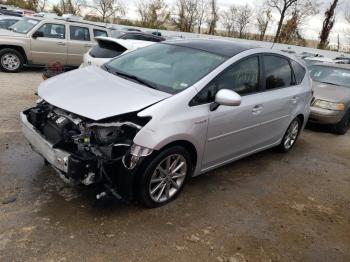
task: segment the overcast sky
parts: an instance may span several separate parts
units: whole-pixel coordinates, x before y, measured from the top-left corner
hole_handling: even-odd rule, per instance
[[[331,33],[330,42],[336,42],[338,33],[340,36],[341,41],[344,45],[345,42],[350,43],[350,24],[345,20],[344,15],[344,11],[347,7],[350,11],[350,0],[341,0],[336,12],[336,22]],[[304,38],[317,40],[321,29],[325,11],[329,5],[332,0],[318,0],[320,13],[305,21],[305,22],[302,26],[302,33]],[[232,4],[238,4],[243,5],[248,4],[254,9],[257,5],[262,4],[265,0],[241,0],[237,1],[231,0],[217,0],[218,6],[221,11],[226,9]],[[137,18],[137,15],[135,5],[137,1],[123,0],[127,7],[127,17],[133,19]],[[277,13],[276,17],[272,27],[270,29],[269,34],[274,34],[277,26]],[[173,6],[176,0],[165,0],[171,8]],[[254,27],[251,31],[257,30]]]

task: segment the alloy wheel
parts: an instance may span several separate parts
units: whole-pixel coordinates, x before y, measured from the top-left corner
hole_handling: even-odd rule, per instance
[[[294,120],[289,127],[286,134],[284,141],[284,146],[286,150],[289,150],[294,144],[297,138],[299,131],[299,122],[296,120]]]
[[[12,71],[16,70],[20,67],[21,61],[20,63],[20,58],[14,54],[10,53],[5,53],[1,58],[1,65],[7,70]]]
[[[149,187],[149,194],[152,200],[158,203],[161,203],[166,201],[173,197],[181,188],[183,186],[186,176],[188,167],[186,159],[182,155],[178,154],[172,154],[163,159],[157,166],[154,171],[150,180]]]

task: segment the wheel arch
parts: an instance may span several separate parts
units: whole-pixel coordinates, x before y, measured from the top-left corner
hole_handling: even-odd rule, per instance
[[[13,49],[19,52],[22,56],[24,60],[24,63],[27,64],[28,64],[28,60],[27,56],[23,47],[15,45],[0,45],[0,51],[4,49]]]

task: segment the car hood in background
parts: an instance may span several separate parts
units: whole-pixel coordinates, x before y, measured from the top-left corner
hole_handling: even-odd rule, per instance
[[[71,71],[46,80],[39,86],[38,95],[47,102],[55,106],[75,114],[94,120],[99,120],[131,112],[136,112],[168,97],[171,95],[139,84],[114,75],[94,66],[90,66],[84,68]]]
[[[324,100],[332,102],[348,102],[350,99],[350,88],[323,83],[321,82],[313,81],[314,96],[315,98]]]
[[[5,36],[8,37],[27,37],[25,36],[27,35],[18,33],[5,29],[0,29],[0,38]]]

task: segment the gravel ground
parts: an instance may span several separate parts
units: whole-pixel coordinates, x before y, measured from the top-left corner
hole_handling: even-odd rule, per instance
[[[146,210],[134,204],[116,203],[102,207],[92,206],[94,195],[87,189],[79,187],[71,188],[60,181],[52,170],[44,165],[42,159],[33,153],[21,134],[19,122],[19,111],[34,104],[36,88],[41,81],[40,71],[28,70],[17,74],[0,73],[0,261],[212,261],[333,261],[350,261],[350,132],[344,136],[337,136],[317,127],[305,130],[294,149],[289,154],[281,154],[271,150],[255,155],[191,180],[176,201],[162,208]]]

